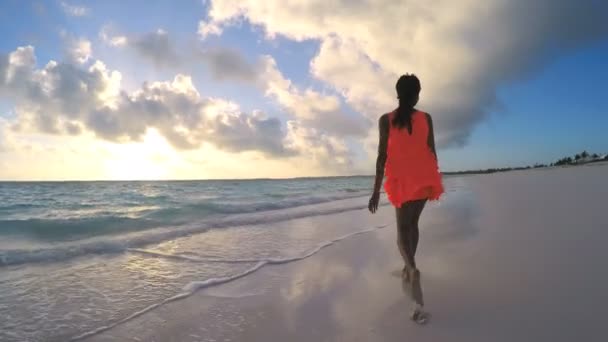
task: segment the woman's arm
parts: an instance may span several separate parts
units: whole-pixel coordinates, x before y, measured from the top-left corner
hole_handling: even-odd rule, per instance
[[[379,137],[378,154],[376,164],[376,173],[373,192],[369,204],[369,209],[373,214],[377,209],[379,201],[379,195],[382,182],[384,174],[385,164],[387,156],[387,147],[389,131],[389,118],[388,114],[385,114],[380,117],[379,122]]]
[[[428,134],[427,143],[432,152],[437,160],[437,155],[435,145],[434,133],[433,124],[432,118],[430,114],[426,113],[429,131]]]

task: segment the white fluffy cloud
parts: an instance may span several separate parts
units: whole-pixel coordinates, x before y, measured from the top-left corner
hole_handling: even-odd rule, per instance
[[[67,54],[70,61],[82,64],[86,63],[90,59],[92,55],[92,51],[91,42],[83,38],[73,39],[68,42],[67,50]]]
[[[340,91],[351,106],[373,119],[395,106],[394,83],[398,76],[406,72],[414,72],[421,78],[423,89],[421,107],[432,113],[435,118],[439,146],[458,145],[465,143],[473,128],[496,103],[496,88],[504,83],[526,76],[553,57],[567,50],[606,36],[608,32],[608,2],[601,1],[540,0],[536,1],[518,0],[440,0],[432,1],[398,0],[329,1],[321,0],[292,1],[222,0],[212,2],[205,26],[221,28],[243,19],[262,27],[269,37],[280,35],[296,40],[315,39],[320,41],[321,49],[311,64],[311,71],[319,79],[325,81]]]
[[[219,35],[223,32],[222,31],[221,27],[215,23],[210,23],[203,20],[202,19],[199,23],[198,29],[198,33],[202,40],[203,39],[204,39],[211,35]]]
[[[32,129],[55,134],[78,134],[84,129],[92,131],[98,136],[111,141],[140,141],[149,128],[155,128],[178,149],[193,149],[204,143],[210,143],[227,150],[238,151],[256,150],[272,155],[285,155],[296,153],[283,148],[284,134],[277,119],[263,117],[260,113],[247,115],[240,112],[238,106],[219,99],[205,98],[198,93],[189,76],[179,74],[170,82],[146,82],[136,91],[129,93],[120,90],[121,73],[108,70],[102,62],[96,60],[87,70],[76,64],[50,61],[43,68],[37,69],[33,46],[19,48],[7,55],[0,55],[0,95],[9,96],[15,101],[18,118],[16,129]]]
[[[305,156],[308,162],[311,162],[316,165],[321,165],[326,167],[333,172],[340,174],[349,174],[356,173],[358,170],[353,169],[353,159],[352,152],[343,140],[335,136],[321,132],[314,128],[303,125],[296,121],[289,121],[287,124],[288,127],[286,143],[289,149],[299,151],[305,151]]]
[[[40,132],[58,135],[78,135],[89,132],[102,139],[114,142],[135,142],[142,141],[150,129],[154,129],[178,150],[192,150],[209,145],[229,153],[252,151],[274,158],[299,158],[309,163],[308,167],[323,170],[323,174],[333,174],[350,170],[352,152],[348,150],[344,140],[308,125],[305,117],[297,115],[285,124],[259,111],[248,114],[242,112],[236,103],[221,99],[202,96],[195,87],[190,76],[179,74],[171,81],[144,82],[138,90],[126,92],[121,89],[121,72],[109,70],[100,60],[95,60],[86,69],[83,64],[50,61],[42,68],[37,67],[35,52],[33,46],[24,46],[0,57],[0,97],[10,97],[15,103],[16,119],[11,121],[10,129],[17,132]],[[292,91],[298,96],[298,91],[287,86],[288,95],[280,95],[289,98]],[[7,149],[8,143],[3,138],[2,143],[3,149]],[[271,82],[286,81],[279,77]],[[321,96],[317,94],[310,99]]]
[[[219,81],[239,81],[253,84],[263,91],[265,95],[275,100],[284,110],[302,123],[318,131],[322,131],[341,136],[363,136],[370,124],[369,120],[358,114],[346,114],[339,97],[335,95],[321,93],[311,88],[302,89],[285,77],[279,69],[273,57],[268,55],[261,56],[253,62],[249,62],[241,52],[235,49],[219,47],[202,48],[192,47],[178,49],[168,33],[162,30],[129,37],[126,45],[157,66],[181,68],[189,64],[194,65],[203,62],[207,67],[212,78]],[[106,29],[99,34],[110,40]]]
[[[274,99],[283,107],[290,112],[303,123],[317,131],[325,131],[340,136],[363,136],[369,124],[367,120],[359,115],[348,115],[343,111],[340,100],[337,96],[323,94],[311,88],[301,89],[284,76],[277,67],[275,60],[270,56],[264,56],[262,60],[259,79],[266,95]]]

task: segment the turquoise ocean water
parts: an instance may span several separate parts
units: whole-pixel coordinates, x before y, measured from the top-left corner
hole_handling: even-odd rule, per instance
[[[308,257],[320,249],[346,237],[375,227],[352,227],[338,225],[330,227],[304,226],[297,223],[309,217],[366,209],[373,177],[353,177],[264,180],[157,181],[125,182],[0,182],[0,318],[0,341],[66,341],[91,334],[125,320],[140,311],[150,310],[166,301],[187,296],[199,289],[247,275],[268,264],[285,263]],[[450,189],[450,180],[446,179],[446,188]]]

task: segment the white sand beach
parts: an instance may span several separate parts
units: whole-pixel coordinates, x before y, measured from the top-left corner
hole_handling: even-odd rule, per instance
[[[403,265],[396,247],[393,207],[385,206],[374,216],[363,210],[294,220],[295,225],[351,225],[353,231],[387,224],[385,228],[352,236],[325,248],[306,259],[279,265],[268,265],[249,275],[225,284],[203,289],[192,296],[169,303],[84,340],[89,341],[419,341],[605,341],[608,337],[605,329],[608,280],[605,264],[608,254],[608,224],[606,218],[607,164],[460,177],[462,187],[446,196],[442,201],[428,205],[421,220],[421,239],[418,255],[427,309],[432,313],[432,321],[424,327],[407,320],[411,302],[402,292],[400,279],[392,274]]]

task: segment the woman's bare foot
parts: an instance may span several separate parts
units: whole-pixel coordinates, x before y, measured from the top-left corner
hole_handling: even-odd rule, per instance
[[[410,319],[416,323],[421,325],[425,324],[429,321],[430,317],[430,313],[427,312],[423,310],[423,308],[419,305],[415,305],[415,306],[410,316]]]

